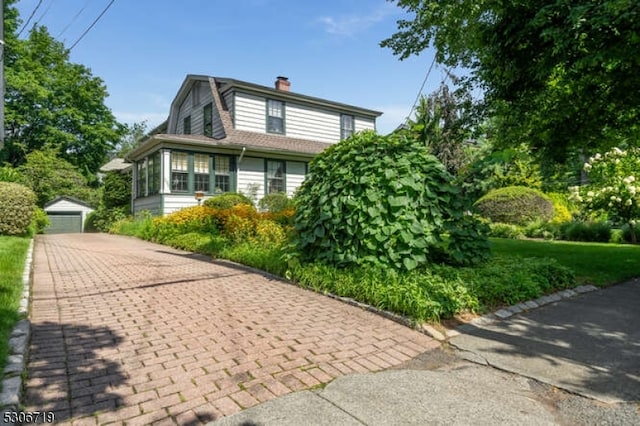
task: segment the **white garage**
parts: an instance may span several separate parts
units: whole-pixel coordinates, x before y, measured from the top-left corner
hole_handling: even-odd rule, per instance
[[[87,215],[94,210],[89,205],[82,201],[66,196],[59,196],[45,205],[44,209],[48,216],[51,224],[45,230],[45,234],[68,233],[80,233],[84,231],[84,225]]]

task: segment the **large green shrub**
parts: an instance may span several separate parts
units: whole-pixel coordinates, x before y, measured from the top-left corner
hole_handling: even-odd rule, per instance
[[[265,195],[259,202],[260,209],[273,213],[278,213],[293,207],[293,200],[289,198],[286,193],[278,192]]]
[[[476,202],[475,206],[482,216],[496,222],[524,225],[537,220],[548,220],[552,219],[554,210],[552,201],[544,194],[537,190],[525,187],[517,186],[511,186],[490,191]]]
[[[20,235],[26,233],[31,222],[36,208],[36,196],[34,192],[25,186],[16,183],[8,182],[0,182],[0,235]]]
[[[217,209],[229,209],[236,205],[243,204],[254,206],[253,202],[248,197],[243,194],[239,193],[225,193],[223,194],[214,196],[205,200],[204,203],[205,206]]]
[[[589,222],[575,221],[560,225],[560,235],[562,239],[572,241],[595,242],[609,242],[612,235],[611,225],[606,222]]]
[[[429,154],[425,145],[406,137],[377,135],[373,132],[363,132],[328,148],[311,162],[309,175],[297,192],[295,226],[297,233],[296,245],[303,258],[341,266],[368,264],[389,265],[396,269],[413,269],[429,260],[440,257],[443,252],[460,263],[468,263],[484,258],[488,251],[487,240],[478,233],[479,225],[472,216],[465,216],[458,190],[451,185],[452,177],[435,157]],[[446,232],[451,234],[447,245],[441,235]]]

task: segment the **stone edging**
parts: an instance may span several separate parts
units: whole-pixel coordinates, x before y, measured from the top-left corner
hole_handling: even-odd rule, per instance
[[[20,403],[22,390],[22,374],[26,366],[26,361],[28,353],[30,334],[30,323],[28,317],[31,275],[33,255],[34,240],[32,238],[28,249],[22,278],[23,288],[18,312],[22,318],[15,326],[10,336],[9,343],[9,355],[2,376],[2,391],[0,394],[0,408],[3,412],[10,411],[17,411]]]
[[[491,313],[475,318],[468,323],[460,326],[453,330],[447,330],[444,334],[427,325],[423,325],[422,327],[426,333],[437,340],[444,341],[461,333],[457,330],[465,331],[465,327],[469,327],[487,325],[499,320],[504,320],[509,318],[516,314],[538,308],[551,303],[557,302],[561,300],[571,298],[581,294],[598,290],[598,288],[592,285],[583,285],[570,289],[564,290],[551,294],[543,296],[537,299],[524,302],[518,304],[503,308],[495,312]]]

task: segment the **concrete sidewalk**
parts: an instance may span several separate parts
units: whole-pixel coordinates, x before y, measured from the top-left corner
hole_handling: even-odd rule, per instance
[[[495,367],[531,378],[607,403],[640,401],[640,278],[615,286],[551,304],[507,320],[480,326],[464,325],[461,330],[462,334],[449,340],[453,346]]]

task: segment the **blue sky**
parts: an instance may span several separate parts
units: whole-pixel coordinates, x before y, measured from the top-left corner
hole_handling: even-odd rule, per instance
[[[146,120],[150,129],[167,118],[170,103],[187,74],[201,74],[239,79],[271,87],[277,75],[289,77],[292,91],[380,111],[384,113],[378,120],[378,130],[385,134],[400,125],[409,113],[433,58],[433,51],[400,62],[389,50],[379,47],[379,42],[396,31],[396,21],[406,16],[395,4],[382,0],[305,1],[265,0],[116,0],[107,12],[71,51],[71,61],[85,65],[104,81],[110,94],[106,103],[120,122],[131,123]],[[111,0],[21,0],[17,4],[23,23],[42,1],[27,29],[35,22],[47,26],[51,35],[71,47],[105,8]],[[436,89],[444,75],[443,68],[435,67],[422,92],[427,95]]]

